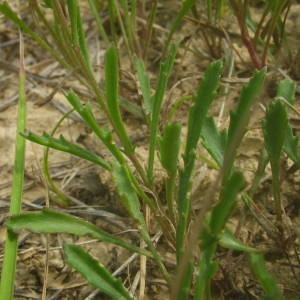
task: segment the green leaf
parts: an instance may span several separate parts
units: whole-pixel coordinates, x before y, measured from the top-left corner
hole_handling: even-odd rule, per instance
[[[230,124],[228,134],[228,142],[229,146],[234,140],[240,141],[245,132],[248,121],[251,111],[251,107],[254,102],[259,94],[265,77],[266,69],[261,69],[263,70],[256,71],[254,75],[249,82],[243,89],[240,96],[237,108],[234,112],[231,112]]]
[[[146,114],[146,115],[150,114],[150,116],[152,115],[153,111],[153,97],[151,97],[150,79],[145,69],[144,65],[143,60],[139,59],[135,59],[135,68],[136,68],[139,85],[139,87],[142,93],[143,97],[143,102]]]
[[[71,29],[72,41],[72,46],[79,46],[79,40],[77,27],[78,19],[78,13],[79,13],[77,0],[68,0],[67,2],[68,10],[70,18]]]
[[[89,235],[94,238],[120,246],[137,253],[152,257],[151,253],[145,250],[141,249],[118,238],[102,230],[96,226],[79,218],[77,218],[71,215],[58,212],[46,209],[41,211],[18,214],[10,217],[6,224],[8,228],[16,232],[20,231],[22,229],[26,229],[34,232],[59,233],[67,233],[81,236],[84,235]]]
[[[275,277],[271,274],[269,272],[266,267],[265,262],[265,261],[262,255],[258,254],[251,253],[250,256],[250,261],[252,270],[260,282],[265,292],[268,299],[280,300],[284,299],[277,285]]]
[[[210,229],[212,233],[216,236],[219,234],[224,227],[230,215],[235,204],[238,192],[242,189],[244,184],[244,180],[243,176],[241,172],[234,172],[231,177],[225,185],[224,189],[221,193],[219,203],[214,207],[211,215],[210,224]]]
[[[180,286],[178,292],[178,293],[176,296],[176,300],[185,300],[190,299],[191,289],[191,282],[193,278],[193,274],[194,268],[192,260],[187,263],[187,266],[183,276],[182,277],[182,281],[180,282]]]
[[[251,108],[256,99],[260,92],[263,84],[266,72],[265,68],[255,72],[253,76],[248,83],[243,89],[240,96],[238,105],[235,111],[231,112],[227,143],[226,150],[224,157],[224,163],[223,167],[224,169],[224,173],[223,177],[225,181],[227,178],[230,174],[232,167],[234,163],[237,149],[241,142],[246,130],[247,126],[251,113]]]
[[[135,220],[139,222],[139,224],[144,226],[145,223],[143,215],[141,211],[140,203],[133,183],[130,178],[130,176],[126,167],[121,165],[117,163],[113,163],[113,168],[112,172],[114,180],[116,183],[118,192],[123,201],[124,206]]]
[[[190,180],[194,166],[195,158],[195,152],[202,129],[203,124],[209,108],[215,96],[222,70],[222,65],[221,61],[217,61],[211,63],[207,68],[198,89],[195,102],[189,113],[188,126],[188,133],[187,135],[185,152],[183,157],[184,161],[184,168],[180,173],[180,178],[178,196],[178,210],[179,220],[176,233],[177,253],[180,257],[183,252],[183,247],[188,221],[190,210],[190,200],[186,198],[190,187]]]
[[[243,244],[240,240],[237,239],[234,235],[229,229],[225,228],[221,233],[219,236],[219,243],[222,247],[238,251],[248,252],[252,253],[261,252],[260,250]]]
[[[142,120],[143,122],[145,119],[145,115],[143,111],[140,106],[135,104],[127,99],[123,97],[119,97],[120,104],[122,108],[123,109],[127,112],[134,116],[134,117]]]
[[[293,131],[290,125],[288,124],[286,133],[284,141],[283,148],[284,151],[293,162],[300,166],[300,162],[299,145],[299,136],[294,136]]]
[[[106,268],[80,247],[75,245],[65,244],[64,247],[64,252],[66,256],[68,265],[70,265],[83,275],[84,279],[85,277],[89,283],[96,287],[107,295],[114,299],[119,300],[128,299],[133,299],[128,292],[124,287],[120,279],[116,279]]]
[[[211,299],[211,280],[218,268],[218,263],[214,260],[214,256],[216,251],[217,245],[217,239],[206,230],[203,230],[201,237],[201,252],[198,267],[198,271],[199,269],[198,275],[196,279],[195,290],[195,295],[194,299],[201,300]]]
[[[286,134],[288,126],[288,120],[287,115],[284,104],[283,104],[278,100],[276,100],[268,106],[266,114],[266,118],[263,123],[263,127],[265,142],[265,146],[269,156],[271,165],[275,168],[273,172],[279,172],[279,165],[280,157]]]
[[[80,115],[85,122],[106,146],[120,163],[121,162],[125,161],[119,149],[112,141],[112,136],[110,132],[101,128],[98,123],[91,110],[89,103],[84,106],[81,104],[80,99],[76,93],[75,94],[72,90],[65,95],[66,98],[72,106]]]
[[[121,117],[120,110],[120,106],[118,92],[118,87],[119,75],[117,50],[113,46],[106,51],[105,58],[105,92],[107,100],[109,114],[112,122],[117,133],[124,147],[125,153],[129,154],[133,152],[134,150],[125,128],[124,123]]]
[[[226,130],[221,130],[223,131],[219,132],[212,117],[206,117],[204,121],[201,134],[202,136],[203,141],[203,145],[218,165],[220,167],[222,166],[223,162],[224,153],[226,148],[227,138],[227,134]]]
[[[195,4],[196,0],[185,0],[182,2],[181,0],[181,5],[180,9],[171,25],[170,30],[168,35],[167,40],[165,44],[165,51],[167,51],[171,40],[174,33],[180,24],[181,24],[182,20],[184,17],[188,12],[191,7]]]
[[[186,145],[185,155],[185,159],[187,159],[188,155],[196,148],[201,132],[204,121],[213,100],[216,96],[219,82],[222,70],[222,61],[217,61],[210,64],[207,68],[199,86],[196,97],[195,102],[189,113],[188,128],[188,133]]]
[[[114,179],[116,183],[118,192],[122,200],[124,205],[128,211],[132,218],[134,218],[138,223],[139,231],[146,244],[152,253],[154,258],[159,266],[162,273],[166,280],[168,281],[169,275],[162,261],[162,258],[160,254],[158,254],[151,240],[143,214],[142,215],[140,204],[131,174],[130,174],[128,169],[124,166],[117,163],[113,163],[113,168],[112,172]]]
[[[288,77],[280,81],[277,91],[276,99],[278,97],[282,97],[287,100],[290,104],[294,104],[295,103],[295,99],[296,83]]]
[[[163,136],[160,145],[160,157],[162,165],[166,170],[169,175],[176,174],[178,161],[178,157],[180,148],[180,139],[181,125],[178,123],[173,123],[165,125]]]
[[[167,58],[160,66],[160,71],[157,84],[156,89],[153,100],[153,107],[152,116],[150,122],[150,136],[149,147],[148,170],[148,178],[150,182],[153,182],[153,171],[155,152],[157,144],[157,140],[160,114],[161,112],[161,106],[163,101],[164,95],[167,85],[168,79],[171,73],[173,65],[177,51],[177,45],[172,44],[169,54]]]
[[[55,138],[45,133],[41,136],[35,134],[29,131],[25,131],[25,132],[20,134],[27,139],[34,142],[54,149],[69,153],[99,165],[107,170],[111,170],[110,164],[99,156],[91,152],[68,141],[62,136],[59,138]]]

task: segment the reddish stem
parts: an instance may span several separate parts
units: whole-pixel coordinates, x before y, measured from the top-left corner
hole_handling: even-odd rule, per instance
[[[245,24],[245,10],[241,11],[241,7],[240,6],[237,2],[236,0],[230,0],[232,7],[238,21],[241,33],[241,37],[242,41],[247,49],[252,61],[255,68],[260,69],[264,67],[265,65],[264,61],[260,57],[255,45],[249,34],[248,30]]]

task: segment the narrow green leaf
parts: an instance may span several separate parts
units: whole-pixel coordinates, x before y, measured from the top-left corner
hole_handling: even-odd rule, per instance
[[[179,12],[177,13],[175,18],[171,25],[170,29],[165,46],[164,55],[168,49],[168,48],[171,41],[173,35],[176,30],[181,23],[184,17],[188,12],[191,7],[195,4],[196,0],[183,0],[185,1],[181,2],[181,6]]]
[[[86,64],[91,72],[93,71],[90,55],[90,54],[86,41],[86,39],[81,17],[79,5],[77,5],[77,13],[76,11],[77,17],[77,25],[78,39],[79,45],[81,52]],[[73,1],[75,0],[71,0]]]
[[[234,236],[234,234],[228,229],[226,228],[220,233],[219,238],[219,244],[223,247],[225,248],[234,250],[239,251],[254,253],[258,253],[261,252],[260,250],[246,245],[244,244]]]
[[[68,214],[58,212],[46,209],[38,212],[32,212],[15,215],[9,218],[6,224],[9,229],[18,232],[22,229],[26,229],[34,232],[51,233],[67,233],[81,236],[84,235],[89,235],[94,238],[120,246],[137,253],[152,257],[151,253],[126,242],[102,230],[93,224]]]
[[[71,27],[72,42],[72,46],[79,46],[79,40],[77,28],[78,20],[78,5],[77,0],[68,0],[67,2],[70,19]]]
[[[157,137],[161,107],[163,101],[164,95],[167,85],[168,79],[171,73],[173,65],[177,51],[177,45],[172,44],[169,54],[166,60],[162,64],[161,62],[159,77],[158,75],[158,80],[154,97],[152,116],[150,122],[151,122],[150,127],[149,155],[148,162],[148,178],[150,182],[153,182],[153,172],[155,152],[157,144]]]
[[[110,42],[105,30],[102,24],[102,20],[101,22],[99,11],[98,13],[95,1],[96,2],[95,0],[88,0],[89,5],[94,18],[96,22],[98,28],[99,34],[103,40],[106,44],[108,46]]]
[[[191,109],[189,114],[188,127],[188,133],[186,145],[185,155],[186,159],[190,152],[196,148],[201,132],[204,121],[211,104],[217,93],[217,89],[219,82],[223,66],[221,61],[215,61],[208,66],[206,70],[203,78],[198,89],[194,105]]]
[[[105,58],[105,90],[110,117],[116,131],[124,147],[125,153],[130,154],[134,151],[134,149],[129,138],[122,119],[120,112],[119,100],[118,91],[118,82],[119,78],[118,73],[119,73],[118,64],[118,60],[117,51],[113,46],[106,51]]]
[[[224,227],[230,215],[235,204],[238,192],[241,190],[244,184],[244,180],[243,176],[241,172],[234,172],[231,177],[226,184],[220,196],[219,202],[213,209],[211,216],[210,225],[210,229],[212,233],[216,236],[219,234]]]
[[[299,166],[300,166],[300,162],[299,145],[299,136],[295,136],[293,133],[293,131],[290,125],[288,124],[284,142],[283,147],[284,152],[286,153],[291,160]]]
[[[181,125],[178,123],[170,123],[172,124],[167,124],[164,129],[164,131],[162,139],[160,143],[160,157],[162,165],[166,170],[169,175],[176,174],[178,161],[178,157],[180,148],[180,141]]]
[[[254,75],[249,82],[243,89],[240,96],[237,108],[234,112],[231,113],[230,123],[228,135],[228,144],[231,144],[233,141],[233,139],[240,141],[245,132],[248,121],[250,114],[250,110],[252,105],[256,99],[260,92],[265,77],[266,69],[261,69],[263,70],[256,71]]]
[[[153,97],[151,97],[150,79],[145,69],[144,65],[143,60],[139,59],[135,59],[135,68],[136,68],[139,85],[139,87],[142,93],[143,97],[143,103],[145,110],[146,115],[150,114],[150,118],[153,112]]]
[[[265,262],[265,261],[262,255],[258,254],[251,253],[250,256],[250,261],[252,269],[252,270],[260,282],[263,288],[266,293],[267,299],[281,300],[284,299],[277,285],[275,277],[271,274],[269,272],[266,267]]]
[[[238,105],[235,111],[231,112],[227,143],[226,150],[224,157],[224,173],[223,177],[225,181],[231,173],[232,167],[234,163],[237,149],[241,142],[246,130],[249,120],[251,113],[251,108],[256,99],[260,92],[263,84],[266,72],[265,68],[255,72],[255,73],[249,82],[243,89],[240,96]]]
[[[223,131],[219,132],[212,117],[206,117],[204,121],[201,134],[202,136],[203,141],[203,145],[218,165],[220,168],[223,164],[223,159],[226,148],[227,138],[227,134],[226,130],[221,130]]]
[[[68,141],[62,136],[59,138],[55,138],[45,133],[41,136],[35,134],[29,131],[26,131],[20,134],[27,139],[34,142],[54,149],[69,153],[99,165],[104,168],[108,170],[111,168],[109,163],[99,156],[79,146]]]
[[[117,189],[120,196],[124,205],[133,219],[135,219],[138,223],[139,231],[146,244],[152,253],[154,258],[158,264],[163,276],[168,281],[169,275],[162,261],[160,254],[158,254],[151,240],[144,217],[142,213],[140,204],[134,184],[133,180],[131,179],[132,175],[130,174],[128,169],[124,166],[117,163],[113,163],[113,168],[112,173],[117,186]]]
[[[112,172],[114,179],[117,185],[117,189],[119,194],[123,201],[124,205],[130,214],[135,220],[139,222],[140,225],[144,225],[145,223],[143,215],[141,211],[140,203],[135,189],[127,169],[123,166],[117,163],[113,163],[113,167]]]
[[[112,275],[107,269],[89,254],[84,250],[80,247],[75,245],[65,244],[64,247],[64,252],[66,256],[68,265],[70,265],[83,275],[84,279],[85,277],[89,283],[96,287],[107,295],[114,299],[119,300],[128,299],[133,299],[128,292],[124,287],[121,280],[114,277]]]
[[[127,99],[123,97],[119,97],[120,104],[122,108],[123,109],[127,112],[134,116],[134,117],[139,119],[143,121],[145,121],[145,115],[143,111],[139,105],[135,104]]]
[[[211,299],[211,280],[218,268],[218,263],[214,260],[214,256],[216,251],[217,245],[217,239],[206,230],[203,230],[201,237],[201,252],[198,267],[198,271],[199,269],[198,275],[196,279],[195,289],[195,293],[194,300],[202,300]]]
[[[266,118],[263,123],[264,134],[265,140],[265,146],[269,156],[272,167],[272,165],[277,169],[273,172],[279,172],[279,168],[278,170],[280,157],[286,134],[288,125],[288,120],[286,111],[284,105],[278,100],[276,100],[268,106],[266,114]]]
[[[176,300],[185,300],[190,299],[191,291],[191,283],[193,276],[194,267],[192,262],[187,263],[187,267],[185,273],[182,277],[183,278],[180,285],[178,293],[176,296]]]
[[[184,168],[180,173],[180,178],[178,196],[178,210],[179,220],[176,232],[178,260],[184,250],[184,240],[185,238],[190,210],[190,200],[186,197],[190,187],[190,180],[194,166],[195,158],[195,152],[202,129],[203,124],[209,108],[215,96],[222,70],[222,64],[219,60],[210,64],[207,68],[198,89],[195,102],[189,113],[188,126],[188,132],[186,142],[185,152],[183,157],[184,161]]]
[[[266,118],[263,122],[263,128],[265,143],[265,147],[267,151],[270,161],[272,173],[272,186],[275,203],[277,217],[277,221],[280,222],[282,221],[282,210],[280,190],[280,158],[286,136],[287,131],[288,127],[288,122],[287,113],[284,105],[281,101],[277,99],[267,107]]]
[[[72,91],[69,91],[65,96],[74,109],[77,111],[86,123],[93,131],[105,145],[111,152],[120,163],[121,163],[125,160],[124,159],[119,149],[112,141],[112,136],[110,132],[101,128],[100,128],[99,124],[93,114],[91,108],[89,104],[86,104],[84,107],[81,103],[80,99],[77,94]]]
[[[294,81],[287,77],[286,79],[281,80],[278,86],[277,93],[276,97],[282,97],[287,100],[290,104],[294,104],[295,102],[295,97],[296,85],[295,81]]]
[[[0,4],[0,12],[13,22],[22,30],[26,33],[32,38],[41,46],[45,49],[54,57],[63,64],[63,60],[48,43],[35,33],[30,27],[25,24],[11,8],[7,2],[2,3],[4,4]]]

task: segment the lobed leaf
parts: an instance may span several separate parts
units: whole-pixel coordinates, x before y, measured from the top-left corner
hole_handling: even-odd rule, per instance
[[[55,138],[45,133],[41,136],[35,134],[29,131],[26,131],[20,134],[25,138],[36,143],[61,151],[66,152],[94,163],[108,170],[111,168],[109,163],[99,156],[94,153],[87,150],[77,145],[66,140],[62,135],[58,138]]]
[[[86,278],[89,283],[96,287],[101,291],[112,298],[117,300],[121,300],[125,299],[128,300],[133,299],[128,292],[124,287],[121,280],[114,277],[112,275],[107,269],[89,254],[80,247],[75,245],[65,244],[63,248],[66,256],[67,262],[70,265],[79,272]]]
[[[293,133],[293,131],[290,125],[288,124],[286,133],[283,145],[283,150],[293,162],[299,166],[300,166],[300,162],[299,145],[299,136],[295,136]]]
[[[201,132],[203,143],[203,145],[218,165],[220,168],[223,164],[223,161],[224,155],[226,148],[227,138],[227,134],[226,130],[219,132],[212,117],[206,117],[203,123],[202,132]]]
[[[72,90],[66,94],[66,98],[72,106],[79,114],[86,123],[99,138],[106,146],[111,152],[119,162],[123,162],[124,160],[122,155],[119,149],[112,141],[112,136],[110,132],[101,128],[100,127],[92,112],[91,108],[89,104],[87,104],[84,106],[81,104],[80,99],[76,93],[75,94]]]

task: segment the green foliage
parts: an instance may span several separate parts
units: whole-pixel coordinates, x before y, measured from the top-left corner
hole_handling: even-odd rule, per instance
[[[83,220],[70,215],[71,214],[66,214],[47,209],[38,212],[34,212],[26,213],[12,216],[7,222],[7,226],[11,231],[17,232],[23,229],[27,229],[36,232],[63,233],[67,233],[76,235],[80,236],[85,235],[89,235],[93,237],[102,241],[108,242],[142,254],[147,256],[152,255],[147,251],[143,250],[120,239],[102,230],[96,226],[91,223],[87,222]]]
[[[254,253],[250,254],[250,261],[252,269],[256,276],[259,280],[266,293],[266,296],[262,299],[270,299],[279,300],[284,299],[276,283],[276,281],[275,277],[271,274],[269,272],[266,267],[264,259],[262,255]]]
[[[183,101],[193,97],[193,102],[187,113],[187,131],[184,137],[183,124],[164,119],[163,106],[172,72],[177,81],[177,75],[173,70],[176,55],[181,45],[172,41],[173,36],[190,10],[197,14],[196,0],[181,0],[181,7],[170,24],[170,29],[165,38],[164,51],[158,74],[152,69],[151,78],[148,68],[147,53],[142,56],[137,26],[137,1],[119,1],[111,0],[107,2],[110,26],[110,38],[98,11],[97,1],[89,0],[88,5],[96,22],[99,36],[107,46],[104,61],[104,81],[102,85],[95,76],[80,11],[80,2],[76,0],[58,1],[44,1],[44,8],[34,0],[30,0],[30,6],[35,15],[49,33],[51,42],[45,41],[34,31],[5,3],[0,5],[0,11],[46,50],[87,87],[96,103],[84,101],[73,91],[67,92],[65,96],[72,108],[55,126],[52,132],[39,135],[26,130],[24,122],[19,128],[18,145],[24,145],[25,139],[46,146],[44,168],[49,185],[58,197],[65,198],[53,184],[48,167],[48,148],[59,150],[86,160],[109,171],[114,181],[118,199],[135,225],[140,238],[146,248],[139,247],[79,218],[52,210],[16,214],[14,209],[6,224],[9,232],[16,236],[21,229],[44,233],[67,233],[79,236],[86,235],[124,248],[153,260],[169,288],[178,291],[173,299],[211,299],[211,281],[218,270],[219,264],[216,254],[219,246],[229,249],[249,253],[253,271],[269,298],[283,299],[275,280],[267,271],[260,250],[244,244],[228,229],[228,221],[235,210],[239,195],[246,184],[243,173],[236,165],[237,151],[247,130],[253,107],[261,91],[266,74],[264,53],[269,49],[271,36],[274,32],[288,1],[266,1],[266,10],[271,15],[266,32],[267,38],[264,44],[261,40],[263,23],[254,22],[246,3],[240,12],[241,4],[234,0],[229,1],[239,23],[243,40],[249,51],[257,70],[242,90],[236,106],[231,113],[229,127],[222,130],[218,129],[210,111],[213,101],[218,96],[223,65],[220,60],[211,62],[206,69],[194,95],[182,96],[172,109],[172,116]],[[250,206],[250,200],[261,181],[268,159],[271,163],[273,188],[278,220],[281,218],[280,175],[280,160],[284,153],[294,162],[296,167],[300,167],[299,138],[288,123],[288,112],[295,100],[295,83],[288,77],[279,83],[275,101],[268,106],[263,125],[265,141],[256,177],[243,195]],[[133,299],[120,280],[115,278],[103,265],[80,247],[66,244],[64,250],[67,262],[92,284],[113,299]],[[215,162],[219,172],[211,192],[207,193],[203,211],[192,214],[192,203],[191,190],[198,184],[193,180],[199,156],[199,140]],[[76,111],[84,123],[106,148],[110,155],[103,157],[64,138],[55,136],[56,131],[71,111]],[[133,103],[119,95],[119,72],[118,32],[122,33],[142,98],[140,102]],[[129,136],[126,123],[122,115],[122,108],[143,120],[148,128],[148,158],[144,162],[135,152],[135,145]],[[163,254],[152,240],[148,219],[149,210],[157,230],[161,231],[177,259],[175,269],[169,267]],[[209,21],[216,26],[222,15],[226,1],[206,1]],[[154,0],[147,22],[152,28],[146,28],[146,53],[150,42],[158,3]],[[156,167],[164,172],[163,191],[159,190],[156,184]],[[107,120],[105,127],[97,121],[95,110],[101,110]],[[263,46],[263,53],[258,53],[255,46],[259,41]],[[51,16],[49,20],[44,17],[41,9],[47,9]],[[248,39],[248,28],[254,32],[254,39]],[[18,185],[22,186],[23,174],[20,169]],[[26,121],[23,113],[19,121]],[[22,154],[17,152],[17,157],[24,158]],[[20,89],[24,94],[24,85]]]
[[[163,136],[160,145],[160,157],[162,165],[165,169],[170,177],[175,174],[175,176],[178,168],[178,158],[180,147],[180,142],[181,124],[177,123],[170,123],[172,124],[167,124],[164,129]]]
[[[118,59],[117,52],[115,48],[110,48],[106,51],[105,60],[105,93],[107,101],[108,110],[111,121],[121,140],[124,147],[124,151],[129,155],[134,151],[133,146],[132,146],[121,117],[119,106],[118,85],[118,74],[119,70],[118,65]]]
[[[286,111],[284,106],[279,100],[275,100],[274,102],[269,105],[266,114],[266,118],[263,124],[264,133],[265,145],[269,158],[271,166],[272,172],[272,181],[273,191],[275,202],[276,208],[277,220],[280,222],[282,218],[282,212],[280,192],[280,159],[288,127],[288,120]]]
[[[224,152],[226,147],[227,141],[227,134],[226,130],[219,132],[212,117],[206,117],[204,121],[202,130],[201,135],[202,135],[203,145],[209,153],[213,158],[220,168],[223,164]]]
[[[110,167],[109,163],[96,154],[91,152],[84,148],[80,147],[75,144],[68,141],[61,135],[58,139],[53,137],[45,133],[41,136],[35,134],[29,131],[24,131],[21,135],[25,138],[36,143],[61,151],[66,152],[94,163],[110,171]]]
[[[157,144],[157,137],[159,122],[159,118],[164,95],[166,90],[167,86],[168,79],[171,73],[176,54],[177,48],[174,43],[171,48],[168,56],[166,60],[162,64],[161,62],[160,71],[158,77],[156,89],[155,93],[153,97],[153,102],[152,113],[150,116],[150,133],[149,150],[148,167],[147,171],[148,175],[148,179],[150,183],[153,182],[153,171],[154,163],[155,151]]]
[[[180,171],[180,175],[178,197],[178,213],[179,219],[176,232],[177,259],[179,259],[184,250],[185,235],[187,230],[189,214],[190,212],[190,199],[186,198],[190,187],[190,181],[196,157],[195,151],[200,137],[202,127],[209,108],[213,100],[216,96],[216,91],[222,70],[222,63],[218,61],[210,64],[206,70],[197,92],[194,105],[190,110],[188,120],[188,134],[187,134],[185,150],[183,157],[184,161],[184,168]]]
[[[142,93],[145,113],[147,115],[152,115],[153,113],[153,101],[154,99],[151,94],[150,81],[148,74],[147,75],[143,61],[144,60],[139,59],[135,59],[135,66],[137,71],[137,75],[140,89]]]
[[[108,270],[95,259],[80,247],[75,245],[65,244],[64,247],[64,254],[65,252],[67,262],[75,269],[79,272],[93,285],[98,288],[107,295],[116,300],[122,299],[130,300],[132,298],[124,287],[120,279],[114,278]]]
[[[26,129],[26,124],[27,109],[26,100],[26,77],[24,61],[24,50],[23,35],[20,33],[20,50],[19,55],[20,59],[19,76],[19,81],[18,106],[16,126],[15,150],[12,183],[11,198],[9,212],[11,214],[16,214],[20,212],[22,207],[23,187],[24,183],[25,163],[25,159],[26,141],[18,134]],[[18,235],[11,231],[7,230],[5,245],[4,255],[1,273],[0,292],[0,299],[12,299],[14,292],[14,280],[16,269],[18,242]]]

